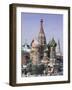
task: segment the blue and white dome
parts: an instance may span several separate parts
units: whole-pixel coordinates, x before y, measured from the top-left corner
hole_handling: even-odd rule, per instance
[[[22,47],[22,51],[26,52],[30,52],[31,48],[30,47],[26,42]]]

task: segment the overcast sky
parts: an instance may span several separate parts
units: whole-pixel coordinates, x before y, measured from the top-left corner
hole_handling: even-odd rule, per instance
[[[38,34],[40,30],[40,19],[43,19],[43,26],[46,37],[47,44],[49,41],[50,40],[54,37],[57,43],[59,39],[60,40],[61,50],[63,49],[63,15],[61,14],[41,14],[27,13],[22,12],[21,15],[21,32],[22,36],[21,34],[22,38],[21,36],[22,40],[21,38],[22,42],[22,46],[25,42],[25,41],[29,44],[30,44],[33,38],[37,38]]]

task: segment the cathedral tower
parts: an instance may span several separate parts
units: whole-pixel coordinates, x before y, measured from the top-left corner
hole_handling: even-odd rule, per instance
[[[38,41],[40,46],[39,52],[40,50],[40,58],[42,59],[43,58],[44,50],[44,49],[46,45],[46,39],[43,27],[43,19],[41,19],[40,22],[40,29],[38,37]]]
[[[41,19],[40,24],[40,31],[38,37],[39,44],[43,46],[46,45],[46,39],[43,27],[43,19]]]
[[[52,68],[54,64],[55,66],[56,56],[56,47],[57,45],[53,37],[50,43],[49,42],[50,48],[50,65]]]
[[[57,51],[57,56],[61,56],[61,50],[60,45],[60,41],[58,39]]]

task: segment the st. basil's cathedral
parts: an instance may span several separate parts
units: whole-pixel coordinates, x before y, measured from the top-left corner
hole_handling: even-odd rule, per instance
[[[23,76],[27,76],[25,77],[30,76],[48,76],[46,75],[50,76],[53,75],[51,76],[55,75],[53,76],[58,75],[63,75],[63,58],[60,47],[60,43],[59,39],[57,43],[54,38],[53,36],[52,38],[49,42],[49,43],[46,42],[46,38],[43,26],[43,19],[41,19],[40,22],[40,30],[37,38],[32,40],[30,45],[25,42],[26,43],[22,46],[22,50],[21,54],[22,52],[21,67],[21,73],[22,71],[21,75]],[[57,47],[57,52],[56,50]]]

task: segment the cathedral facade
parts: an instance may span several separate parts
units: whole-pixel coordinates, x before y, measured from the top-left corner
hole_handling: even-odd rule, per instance
[[[45,61],[45,62],[49,62],[50,61],[53,62],[53,63],[51,63],[52,66],[54,63],[55,62],[55,58],[56,58],[56,42],[55,42],[54,38],[52,38],[52,40],[48,43],[48,46],[46,41],[46,36],[45,36],[45,33],[43,28],[43,19],[41,19],[41,21],[40,21],[40,30],[38,35],[38,39],[37,40],[33,40],[32,45],[31,46],[32,48],[31,48],[31,56],[32,56],[32,58],[31,57],[32,61],[37,61],[38,63],[37,64],[40,62],[44,62]],[[33,59],[34,58],[34,59]],[[36,58],[37,58],[37,59]],[[35,60],[36,59],[36,60]]]

